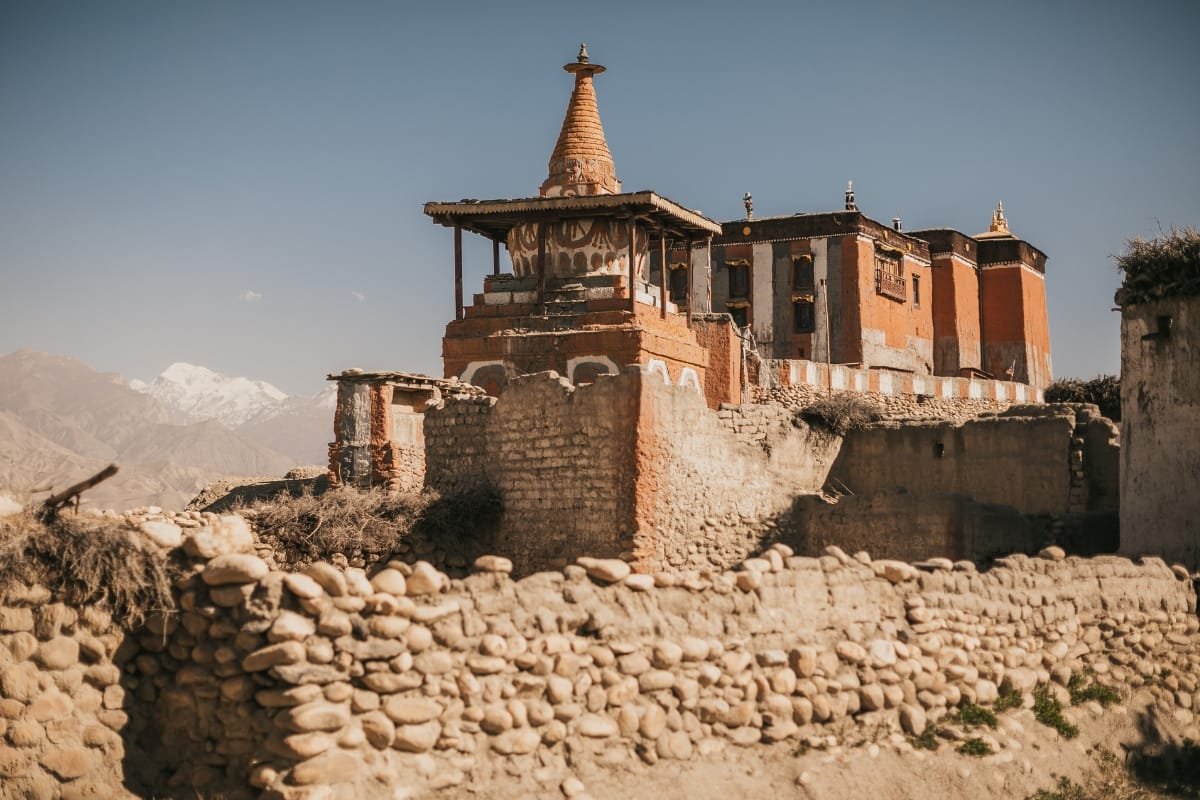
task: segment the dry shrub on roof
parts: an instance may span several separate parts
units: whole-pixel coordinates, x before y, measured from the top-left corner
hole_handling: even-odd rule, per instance
[[[815,428],[824,430],[842,436],[853,430],[863,428],[882,419],[882,413],[876,405],[852,393],[847,392],[827,397],[797,411],[797,417]]]
[[[1190,296],[1200,294],[1200,231],[1192,227],[1174,228],[1151,239],[1138,237],[1128,240],[1126,252],[1116,257],[1117,266],[1124,274],[1123,284],[1117,293],[1116,302],[1121,306],[1168,297]]]
[[[140,625],[152,613],[175,609],[172,584],[176,569],[162,552],[143,539],[141,534],[118,521],[61,514],[50,523],[43,523],[28,512],[0,520],[0,601],[22,593],[23,587],[40,584],[51,590],[57,598],[72,606],[96,605],[109,611],[118,623],[131,629]]]
[[[318,494],[306,490],[295,497],[282,493],[268,500],[257,501],[236,510],[253,521],[260,540],[275,551],[277,559],[288,565],[302,565],[327,559],[336,554],[371,563],[387,558],[411,531],[414,523],[428,502],[427,498],[416,494],[395,494],[380,490],[357,490],[346,486]]]
[[[473,545],[489,532],[497,517],[499,505],[493,494],[482,492],[444,497],[432,491],[417,493],[392,493],[381,489],[363,490],[347,487],[339,487],[320,494],[307,490],[296,496],[282,493],[269,500],[256,501],[240,509],[240,513],[253,521],[259,540],[273,549],[277,562],[293,568],[343,555],[351,564],[363,566],[385,561],[398,552],[413,549],[411,545],[428,543],[442,551],[474,551]]]

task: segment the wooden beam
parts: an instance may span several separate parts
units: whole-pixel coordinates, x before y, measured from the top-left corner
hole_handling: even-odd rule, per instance
[[[71,501],[75,501],[76,512],[78,508],[78,499],[82,493],[116,474],[119,468],[114,463],[89,478],[74,485],[61,492],[47,498],[37,512],[37,517],[44,522],[52,522],[62,507]]]
[[[455,292],[455,320],[463,320],[463,276],[462,253],[462,227],[457,225],[454,228],[454,270]]]
[[[493,276],[496,276],[500,274],[500,243],[499,239],[492,239],[493,259]]]
[[[667,269],[668,265],[667,252],[667,239],[664,231],[660,236],[660,318],[665,320],[667,315],[667,284],[668,278]]]

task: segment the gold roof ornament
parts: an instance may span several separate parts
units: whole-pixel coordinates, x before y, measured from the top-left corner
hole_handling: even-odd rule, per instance
[[[1003,202],[999,201],[996,208],[993,213],[990,229],[990,232],[999,233],[1010,233],[1007,220],[1004,213]]]
[[[576,62],[564,65],[563,69],[575,76],[575,84],[555,147],[549,161],[548,176],[540,188],[540,194],[545,197],[614,194],[620,193],[622,187],[616,177],[614,161],[608,148],[600,119],[592,77],[605,71],[605,66],[591,63],[585,44],[581,44]]]
[[[1011,232],[1004,210],[1002,201],[1000,201],[993,212],[989,229],[986,233],[977,234],[974,238],[979,239],[996,239],[1015,238]]]

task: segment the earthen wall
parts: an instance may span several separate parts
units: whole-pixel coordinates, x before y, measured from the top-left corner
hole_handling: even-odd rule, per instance
[[[1121,500],[1122,553],[1157,553],[1200,570],[1200,364],[1200,297],[1166,298],[1122,308],[1121,342],[1122,350],[1121,398],[1122,403]]]

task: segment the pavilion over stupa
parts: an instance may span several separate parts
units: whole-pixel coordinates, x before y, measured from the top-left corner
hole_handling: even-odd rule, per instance
[[[583,44],[576,59],[562,68],[574,77],[574,85],[538,197],[426,203],[425,214],[455,232],[455,319],[448,324],[442,348],[445,374],[482,387],[494,395],[518,375],[553,369],[574,383],[586,383],[635,363],[672,383],[693,387],[713,405],[737,399],[741,390],[714,372],[715,386],[707,386],[708,348],[699,342],[696,330],[709,324],[695,316],[710,310],[710,243],[721,231],[720,224],[651,191],[623,192],[600,120],[593,78],[606,69],[592,62]],[[462,232],[466,229],[492,241],[493,271],[471,305],[464,305]],[[705,334],[706,341],[722,340],[725,353],[738,346],[732,324],[718,333]],[[500,245],[508,251],[512,272],[501,272]]]

